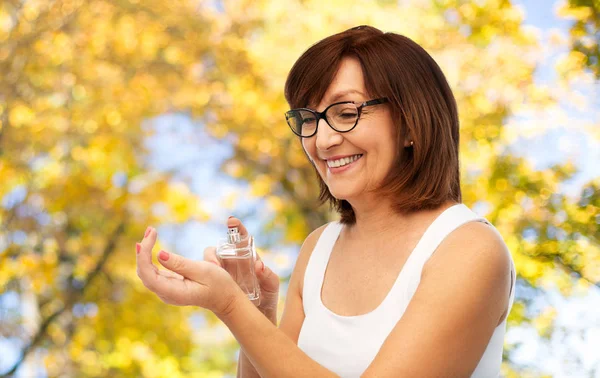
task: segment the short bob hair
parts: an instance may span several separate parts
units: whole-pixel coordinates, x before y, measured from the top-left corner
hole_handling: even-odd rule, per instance
[[[320,103],[335,75],[343,58],[348,57],[357,58],[361,65],[367,92],[371,98],[388,97],[392,116],[398,125],[397,152],[396,162],[383,183],[380,192],[393,200],[394,211],[403,213],[436,208],[449,199],[461,203],[460,179],[458,155],[459,137],[459,125],[456,101],[444,75],[435,61],[424,49],[407,37],[393,33],[385,33],[371,26],[358,26],[326,38],[313,45],[299,58],[290,71],[285,84],[285,97],[291,108],[298,108]],[[320,184],[320,203],[328,202],[341,216],[340,222],[344,224],[355,224],[356,218],[352,206],[345,200],[336,199],[330,192],[326,184],[316,171]],[[407,148],[403,147],[406,134],[414,144]]]

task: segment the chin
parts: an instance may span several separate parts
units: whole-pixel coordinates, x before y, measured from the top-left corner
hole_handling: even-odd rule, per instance
[[[337,200],[341,201],[342,200],[347,200],[347,197],[343,196],[337,195],[334,193],[330,192],[333,197]]]
[[[346,189],[339,189],[328,187],[331,194],[335,199],[340,200],[348,200],[348,199],[353,197],[353,191],[350,191]]]

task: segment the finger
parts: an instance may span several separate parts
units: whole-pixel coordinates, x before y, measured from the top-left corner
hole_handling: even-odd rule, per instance
[[[222,265],[218,258],[216,254],[216,248],[214,247],[206,247],[204,251],[204,261],[210,262],[215,264],[221,267]]]
[[[256,261],[257,261],[261,262],[262,260],[257,250],[255,252],[255,257]]]
[[[191,280],[185,279],[184,277],[178,278],[176,273],[163,270],[159,270],[154,280],[153,286],[151,290],[162,300],[166,303],[177,305],[188,305],[192,304],[193,300],[203,288],[203,286]]]
[[[248,246],[252,241],[248,232],[246,228],[239,219],[232,216],[230,216],[227,221],[227,227],[232,228],[234,227],[238,229],[238,231],[240,238],[240,242],[236,243],[236,248],[244,248]]]
[[[153,228],[149,226],[141,243],[138,243],[140,252],[136,253],[137,257],[138,275],[146,287],[157,295],[166,303],[180,305],[189,305],[192,297],[192,292],[196,283],[185,279],[180,275],[174,272],[161,270],[152,264],[152,249],[155,244],[157,237],[157,231]]]
[[[186,279],[181,275],[179,274],[168,270],[164,270],[162,269],[157,271],[157,274],[167,278],[171,278],[181,280]]]
[[[279,284],[280,284],[278,275],[265,265],[263,261],[255,261],[255,270],[260,287],[262,291],[270,292],[272,293],[279,292]]]
[[[210,274],[210,270],[215,268],[213,264],[205,261],[196,261],[185,258],[179,255],[161,250],[158,255],[158,260],[164,267],[189,279],[201,284],[206,281],[206,277]]]
[[[240,236],[242,239],[248,236],[248,232],[246,228],[239,219],[232,216],[227,219],[227,226],[228,228],[237,227],[239,232]]]
[[[152,247],[154,246],[156,239],[156,232],[152,227],[148,227],[143,239],[136,248],[140,251],[136,251],[137,271],[138,275],[147,287],[149,287],[153,284],[158,271],[152,262]]]

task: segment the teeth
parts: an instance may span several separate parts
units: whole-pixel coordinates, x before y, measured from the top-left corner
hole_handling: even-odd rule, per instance
[[[351,163],[355,161],[363,155],[360,154],[359,154],[335,160],[327,160],[327,165],[332,168],[344,166]]]

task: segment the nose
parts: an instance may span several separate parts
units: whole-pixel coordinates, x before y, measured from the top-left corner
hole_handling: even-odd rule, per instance
[[[341,144],[343,140],[343,136],[338,132],[332,129],[327,123],[325,119],[320,119],[315,137],[317,150],[326,151],[332,148]]]

